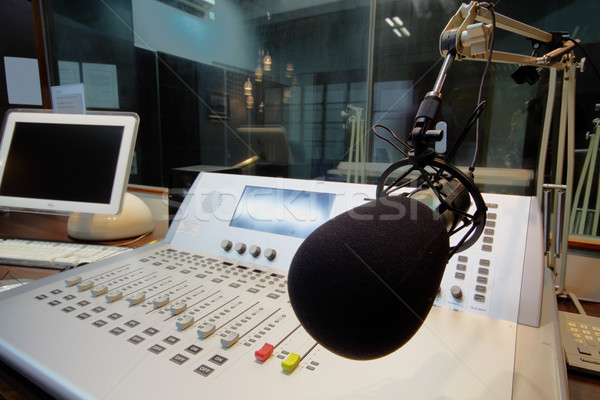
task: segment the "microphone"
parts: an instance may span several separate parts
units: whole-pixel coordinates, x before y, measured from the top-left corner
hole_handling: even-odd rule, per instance
[[[433,90],[427,93],[418,110],[413,129],[409,135],[411,146],[401,141],[391,130],[387,129],[395,139],[410,150],[406,153],[391,141],[378,135],[407,157],[387,167],[377,183],[377,199],[343,213],[323,224],[303,241],[292,260],[288,275],[288,293],[293,310],[306,331],[320,344],[332,352],[343,357],[360,360],[370,360],[390,354],[408,342],[420,328],[433,305],[447,262],[452,255],[473,245],[484,231],[487,207],[472,178],[473,163],[468,176],[447,162],[438,158],[430,143],[442,140],[445,132],[433,127],[442,109],[441,88],[456,52],[448,51]],[[419,188],[407,196],[394,194],[397,190],[415,182]],[[480,115],[476,112],[451,152],[452,156],[468,130]],[[467,232],[451,246],[451,238],[462,232]],[[476,211],[469,212],[473,202]],[[414,172],[418,178],[411,179]]]
[[[420,180],[425,182],[422,187],[407,195],[389,195],[394,191],[384,187],[384,183],[397,168],[407,165],[407,159],[394,164],[383,174],[378,186],[378,198],[341,214],[323,224],[304,240],[292,260],[288,275],[288,293],[293,310],[306,331],[320,344],[332,352],[343,357],[359,360],[375,359],[392,353],[409,341],[422,325],[434,302],[447,263],[452,254],[473,244],[481,233],[485,224],[485,204],[472,180],[457,169],[437,158],[429,162],[434,168],[432,175],[416,164],[404,176],[416,169],[420,171]],[[468,227],[468,232],[454,246],[450,246],[450,237]],[[474,214],[468,214],[472,198],[478,207]]]

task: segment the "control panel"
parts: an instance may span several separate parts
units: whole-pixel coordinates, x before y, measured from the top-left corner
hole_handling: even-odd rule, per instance
[[[296,319],[287,295],[287,268],[297,246],[314,226],[366,200],[375,191],[371,186],[212,174],[200,174],[164,241],[56,275],[0,295],[0,318],[12,322],[0,331],[0,358],[48,392],[60,398],[212,398],[285,398],[296,399],[371,398],[465,398],[465,387],[472,398],[512,398],[518,323],[534,325],[541,303],[542,253],[533,258],[527,246],[537,246],[538,222],[534,199],[524,197],[485,195],[491,215],[485,235],[474,247],[450,259],[435,305],[420,330],[407,344],[389,356],[370,361],[352,361],[334,355],[314,341]],[[368,321],[347,321],[348,327],[377,341],[377,331],[369,330]],[[524,298],[532,312],[531,323],[521,321]],[[278,205],[286,210],[269,207],[263,209],[264,204]],[[527,293],[520,287],[527,282]]]
[[[369,185],[349,184],[334,182],[220,174],[201,174],[191,188],[173,222],[174,228],[170,231],[166,241],[188,248],[207,252],[239,261],[257,264],[286,272],[297,249],[305,238],[318,226],[337,215],[375,198],[375,186]]]
[[[295,252],[305,238],[315,227],[339,214],[375,198],[375,186],[319,181],[313,181],[216,174],[203,174],[197,179],[174,222],[175,226],[166,240],[174,244],[243,262],[247,262],[280,270],[282,274],[286,274]],[[488,209],[486,228],[479,242],[466,251],[455,255],[449,261],[435,304],[457,310],[477,313],[514,322],[518,322],[522,279],[525,273],[530,283],[527,289],[529,313],[522,313],[520,322],[535,326],[539,321],[539,303],[541,298],[543,265],[540,259],[523,270],[526,244],[541,246],[537,203],[535,198],[489,194],[485,196]],[[492,301],[497,296],[503,301]],[[525,224],[532,219],[533,225]]]
[[[519,306],[521,299],[522,274],[518,271],[525,261],[526,246],[534,246],[538,233],[534,226],[524,225],[521,220],[509,217],[519,212],[524,216],[530,209],[529,198],[492,195],[485,195],[488,209],[486,227],[482,236],[477,243],[466,251],[454,255],[448,263],[435,304],[458,310],[481,314],[516,322],[520,318],[519,322],[536,326],[540,315],[534,311],[539,307],[539,300],[532,303],[528,311],[534,314],[531,320],[525,321],[525,314],[519,315]],[[542,285],[539,281],[531,284],[527,289],[536,299],[541,292]],[[532,271],[522,271],[526,273],[541,274],[541,266],[529,264]],[[537,242],[537,247],[542,254],[541,243]],[[527,239],[532,234],[534,238]],[[533,233],[528,229],[534,229]]]

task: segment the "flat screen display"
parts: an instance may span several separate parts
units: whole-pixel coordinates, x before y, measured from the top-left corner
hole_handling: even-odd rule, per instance
[[[234,214],[229,226],[300,238],[305,238],[319,226],[329,220],[336,194],[251,186],[246,186]]]
[[[57,124],[49,124],[18,122],[15,127],[11,144],[6,161],[0,192],[2,196],[37,198],[83,202],[109,203],[123,134],[123,126],[96,126]]]
[[[54,212],[67,214],[76,212],[102,214],[115,214],[119,212],[123,195],[128,180],[138,123],[137,115],[129,113],[60,114],[51,112],[10,110],[6,115],[0,146],[0,206],[26,210]]]

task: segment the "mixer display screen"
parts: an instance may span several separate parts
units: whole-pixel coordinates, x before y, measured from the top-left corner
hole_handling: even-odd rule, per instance
[[[335,198],[335,194],[252,186],[246,186],[229,226],[301,238],[305,238],[320,225],[329,220]]]

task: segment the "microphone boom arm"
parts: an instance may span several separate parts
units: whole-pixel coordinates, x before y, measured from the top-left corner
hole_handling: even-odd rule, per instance
[[[410,134],[410,138],[414,147],[410,156],[417,156],[417,163],[421,164],[421,157],[424,156],[426,162],[433,153],[433,150],[429,146],[430,142],[442,140],[444,133],[443,131],[431,128],[437,121],[441,112],[442,104],[441,90],[451,65],[456,56],[456,52],[448,52],[445,56],[444,61],[437,78],[432,91],[428,92],[422,101],[417,112],[414,126]]]
[[[402,181],[411,173],[419,170],[419,178],[412,180],[423,183],[424,188],[428,186],[439,201],[438,210],[441,214],[447,210],[451,210],[462,217],[463,226],[459,229],[451,228],[450,232],[456,232],[471,224],[468,234],[459,242],[456,250],[460,251],[472,245],[480,235],[485,224],[487,208],[473,182],[472,168],[465,174],[439,158],[432,146],[434,142],[442,140],[445,133],[435,127],[442,110],[441,90],[453,61],[462,59],[520,64],[521,68],[512,77],[519,83],[526,81],[531,84],[538,79],[528,74],[539,67],[568,72],[575,62],[574,48],[580,42],[562,33],[549,33],[494,12],[491,4],[472,1],[468,4],[462,4],[451,18],[440,36],[440,53],[445,58],[432,91],[426,94],[419,107],[412,130],[408,136],[412,147],[408,154],[407,158],[391,165],[379,178],[377,190],[377,197],[388,195],[400,187],[404,187],[409,183]],[[496,51],[491,44],[496,28],[507,30],[532,40],[534,45],[534,55],[530,56]],[[477,212],[468,214],[466,209],[454,206],[453,199],[431,184],[430,177],[436,182],[441,178],[449,184],[455,178],[469,194],[477,207]],[[393,172],[412,164],[412,168],[395,178]],[[438,172],[432,175],[425,171],[425,167],[431,167]],[[456,143],[455,148],[460,145],[468,128],[466,129]],[[485,103],[481,102],[476,111],[480,112]],[[448,161],[453,156],[455,149],[449,153]]]
[[[431,159],[433,151],[429,147],[429,143],[442,140],[444,132],[433,128],[441,112],[442,106],[441,90],[453,60],[461,60],[466,59],[473,60],[498,62],[516,64],[527,67],[543,67],[561,70],[566,70],[576,61],[572,51],[579,42],[571,39],[560,33],[549,33],[500,14],[490,11],[479,2],[472,1],[468,4],[462,4],[446,26],[440,36],[439,47],[444,61],[435,83],[433,90],[427,93],[420,105],[413,128],[409,135],[414,147],[412,156],[416,157],[416,162],[422,164]],[[494,28],[503,29],[530,39],[537,43],[545,46],[538,46],[536,53],[543,49],[549,51],[536,57],[493,50],[490,58],[488,44]]]
[[[492,13],[479,2],[472,1],[468,4],[461,4],[455,15],[451,18],[440,36],[440,53],[444,58],[448,52],[455,52],[459,60],[465,59],[487,61],[489,50],[487,46],[492,28]],[[528,66],[554,68],[560,70],[566,70],[574,61],[574,57],[561,58],[556,60],[559,56],[569,53],[576,46],[576,42],[560,34],[547,32],[494,12],[494,27],[520,35],[539,43],[550,45],[550,50],[546,53],[536,57],[493,50],[490,61],[524,65]]]

